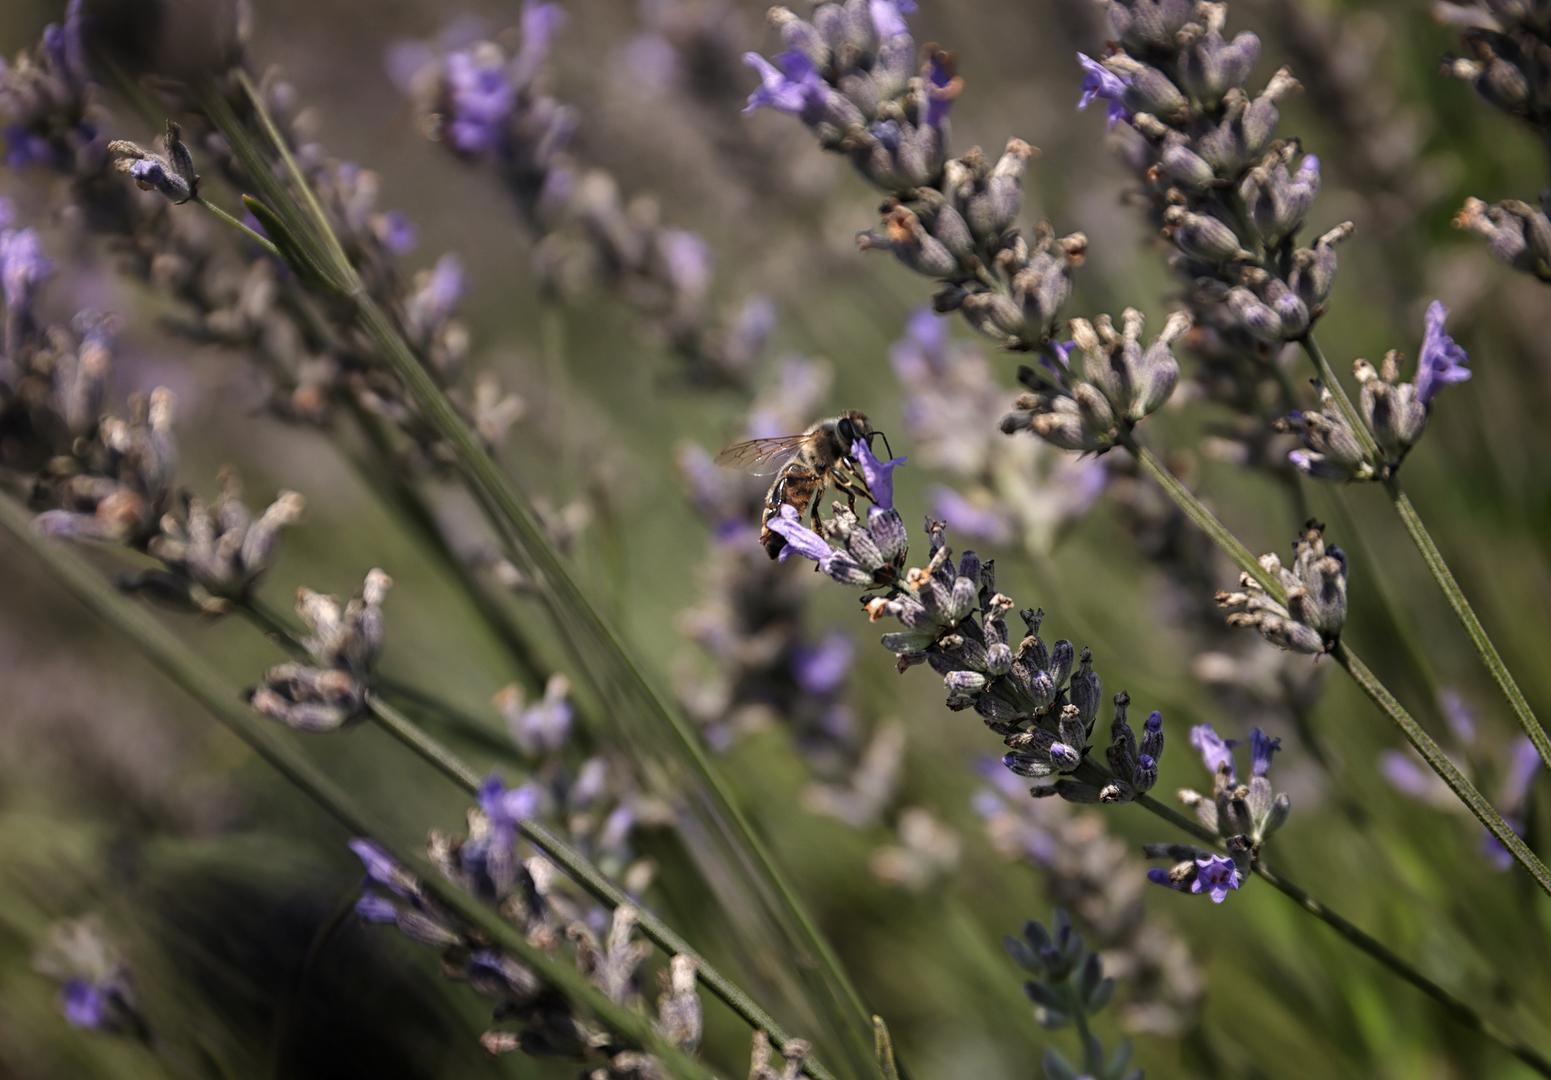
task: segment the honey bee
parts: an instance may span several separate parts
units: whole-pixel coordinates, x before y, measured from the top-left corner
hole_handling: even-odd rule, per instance
[[[856,497],[873,498],[851,448],[856,439],[864,439],[870,448],[875,437],[883,436],[886,452],[893,456],[885,435],[873,428],[865,414],[852,409],[837,417],[818,422],[801,434],[748,440],[731,445],[718,454],[714,462],[724,467],[740,469],[759,476],[775,475],[762,507],[760,543],[772,559],[777,558],[787,542],[769,526],[770,521],[778,516],[783,506],[792,506],[800,520],[809,511],[815,528],[820,531],[820,500],[827,485],[845,494],[854,509]]]

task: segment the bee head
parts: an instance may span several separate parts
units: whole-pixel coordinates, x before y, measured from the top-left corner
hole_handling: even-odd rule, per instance
[[[892,458],[892,452],[885,434],[873,427],[865,414],[856,410],[850,410],[840,417],[836,426],[837,433],[847,452],[854,442],[859,439],[865,440],[871,449],[874,439],[881,436],[887,453]]]

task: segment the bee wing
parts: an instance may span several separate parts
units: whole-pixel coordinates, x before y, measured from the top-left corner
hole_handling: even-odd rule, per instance
[[[778,471],[788,458],[800,448],[809,436],[805,434],[748,440],[733,444],[719,453],[714,460],[717,465],[746,472],[755,475],[771,475]]]

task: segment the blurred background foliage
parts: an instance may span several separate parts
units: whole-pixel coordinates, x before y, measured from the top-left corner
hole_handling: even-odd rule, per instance
[[[482,1002],[438,977],[431,955],[387,932],[328,928],[360,876],[339,832],[47,580],[26,552],[5,541],[0,629],[0,1071],[20,1077],[159,1075],[164,1066],[133,1046],[69,1029],[30,956],[49,921],[97,911],[131,960],[146,1010],[194,1075],[566,1075],[566,1068],[481,1053]],[[593,514],[573,553],[577,575],[662,685],[704,666],[679,621],[703,590],[708,531],[692,511],[673,460],[685,439],[714,450],[740,434],[747,402],[678,386],[664,351],[606,294],[545,298],[533,273],[531,244],[494,180],[429,146],[383,68],[391,42],[436,34],[449,7],[415,0],[362,5],[269,0],[256,6],[254,57],[281,65],[319,115],[321,140],[338,156],[381,171],[384,205],[407,211],[420,227],[419,259],[454,250],[467,266],[475,365],[498,369],[529,406],[503,455],[511,472],[556,507],[581,498]],[[1444,298],[1477,376],[1434,415],[1432,435],[1406,468],[1412,493],[1532,701],[1551,711],[1551,560],[1551,346],[1546,289],[1491,262],[1483,246],[1448,225],[1467,193],[1493,199],[1538,190],[1547,168],[1536,142],[1436,70],[1452,39],[1417,3],[1311,3],[1309,13],[1364,29],[1374,46],[1362,76],[1415,134],[1392,201],[1353,165],[1355,147],[1308,94],[1291,101],[1282,124],[1325,162],[1316,229],[1357,220],[1321,338],[1336,367],[1395,348],[1415,356],[1426,300]],[[838,628],[859,639],[849,701],[867,724],[898,718],[909,735],[903,786],[889,821],[851,831],[804,808],[808,770],[778,727],[739,742],[720,762],[917,1077],[1031,1076],[1047,1041],[998,942],[1052,905],[1038,871],[996,855],[973,808],[977,758],[997,749],[973,715],[946,712],[928,674],[899,675],[839,589],[813,589],[810,630]],[[643,79],[629,52],[667,1],[578,0],[556,49],[554,91],[579,107],[581,156],[658,199],[663,217],[703,233],[716,256],[715,295],[769,294],[779,306],[778,350],[826,358],[836,376],[824,409],[865,408],[890,433],[904,429],[888,351],[924,294],[907,270],[856,252],[852,234],[872,220],[873,199],[838,160],[822,159],[776,116],[738,117],[750,81],[722,56],[693,92]],[[327,439],[265,416],[256,387],[230,356],[169,337],[166,301],[116,275],[99,247],[49,243],[62,276],[48,300],[62,316],[84,303],[122,315],[117,378],[124,388],[166,383],[181,396],[182,482],[209,492],[219,465],[237,464],[251,493],[298,487],[310,505],[262,588],[282,608],[297,585],[348,595],[370,565],[394,574],[384,672],[436,690],[501,730],[490,698],[514,678],[506,658],[412,532],[385,515]],[[1322,775],[1293,731],[1278,766],[1296,809],[1274,852],[1283,871],[1485,1012],[1517,998],[1508,1023],[1551,1048],[1551,981],[1535,962],[1551,946],[1551,910],[1522,874],[1491,870],[1472,821],[1401,797],[1380,776],[1378,759],[1399,737],[1349,684],[1330,679],[1310,723],[1335,759]],[[1517,1076],[1519,1067],[1263,886],[1252,885],[1220,907],[1155,888],[1146,895],[1147,918],[1174,927],[1203,973],[1201,1020],[1175,1035],[1138,1037],[1137,1058],[1152,1076]],[[1172,290],[1159,253],[1122,202],[1126,176],[1104,148],[1098,116],[1077,113],[1075,52],[1103,42],[1101,11],[1077,0],[923,2],[915,36],[956,48],[967,87],[954,112],[955,144],[997,147],[1012,133],[1039,145],[1024,212],[1091,237],[1071,315],[1136,305],[1161,320]],[[1047,557],[996,551],[1003,592],[1048,611],[1048,632],[1092,646],[1108,687],[1165,712],[1172,741],[1159,791],[1206,782],[1183,736],[1192,722],[1240,735],[1250,721],[1224,712],[1191,676],[1192,637],[1174,631],[1163,586],[1102,498]],[[1315,484],[1309,498],[1353,559],[1350,637],[1430,731],[1443,736],[1439,691],[1455,688],[1477,713],[1481,762],[1504,761],[1515,726],[1377,492],[1355,491],[1348,516]],[[369,726],[306,742],[306,750],[410,840],[459,824],[466,801]],[[1254,550],[1283,550],[1299,525],[1256,475],[1192,455],[1191,480]],[[732,970],[759,969],[761,942],[737,941],[666,839],[655,907]],[[961,839],[956,865],[911,890],[882,882],[872,870],[906,807],[925,807]],[[244,623],[170,620],[242,686],[280,655]],[[1232,24],[1262,33],[1262,71],[1287,61],[1276,0],[1240,0]],[[0,9],[0,55],[28,47],[59,5],[13,0]],[[736,1075],[747,1033],[708,1003],[708,1060]],[[1155,422],[1153,445],[1189,450],[1212,419],[1188,404]],[[730,4],[724,33],[733,52],[770,46],[758,3]],[[52,238],[50,188],[5,169],[0,184]],[[1175,838],[1137,808],[1116,807],[1102,823],[1128,843]],[[915,466],[899,474],[899,501],[911,521],[940,477]],[[497,28],[516,19],[513,3],[459,4]],[[1539,798],[1529,843],[1545,855],[1549,810]],[[163,0],[173,20],[196,0]]]

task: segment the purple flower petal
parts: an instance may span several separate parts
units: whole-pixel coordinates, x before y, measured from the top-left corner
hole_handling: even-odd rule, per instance
[[[1230,891],[1239,889],[1243,881],[1234,860],[1218,855],[1212,855],[1206,858],[1195,859],[1197,874],[1191,886],[1191,893],[1208,893],[1215,904],[1222,904]]]
[[[1434,300],[1427,309],[1424,338],[1419,359],[1416,386],[1418,399],[1427,406],[1443,385],[1465,381],[1472,377],[1468,366],[1468,354],[1445,331],[1444,326],[1448,312],[1440,301]]]
[[[1086,74],[1081,86],[1081,96],[1077,108],[1085,109],[1097,98],[1108,102],[1107,124],[1111,127],[1120,120],[1129,119],[1129,112],[1124,103],[1127,87],[1124,80],[1106,67],[1085,54],[1078,52],[1078,60]]]
[[[750,93],[744,112],[751,113],[763,106],[793,115],[800,115],[810,106],[822,101],[827,86],[809,57],[798,50],[789,50],[778,55],[774,64],[758,53],[750,52],[744,54],[743,60],[760,75],[762,85]]]
[[[770,529],[787,540],[779,558],[783,561],[793,552],[823,565],[833,556],[833,550],[827,541],[817,533],[801,524],[795,508],[784,504],[776,518],[771,519],[768,524]]]
[[[1230,779],[1236,776],[1232,749],[1237,743],[1233,740],[1225,740],[1218,735],[1210,724],[1204,723],[1192,727],[1189,738],[1191,745],[1200,752],[1204,765],[1211,774],[1216,775],[1223,767],[1227,768]]]
[[[865,481],[878,510],[893,510],[893,470],[907,462],[907,457],[893,458],[886,462],[877,459],[865,439],[856,439],[851,446],[852,455],[859,464]]]

